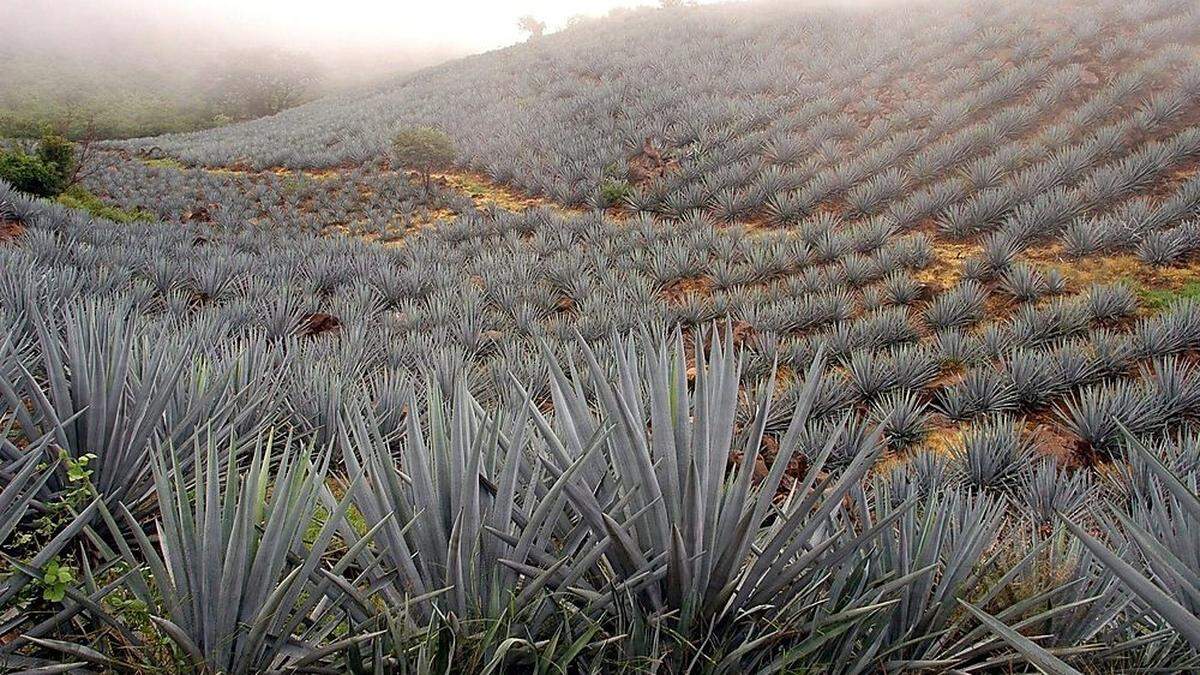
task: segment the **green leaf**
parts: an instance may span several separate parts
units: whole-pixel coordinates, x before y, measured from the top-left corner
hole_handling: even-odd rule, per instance
[[[1030,663],[1043,672],[1052,675],[1082,675],[1082,673],[1027,638],[985,612],[958,598],[958,603],[964,607],[994,633],[1019,652]]]

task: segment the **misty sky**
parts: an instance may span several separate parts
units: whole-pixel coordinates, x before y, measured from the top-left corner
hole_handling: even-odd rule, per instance
[[[478,51],[510,44],[522,38],[516,27],[516,17],[529,13],[553,27],[561,27],[573,14],[601,15],[616,7],[638,5],[637,0],[438,0],[430,1],[322,0],[174,0],[174,4],[191,11],[220,17],[236,25],[267,34],[286,35],[302,39],[317,39],[334,34],[345,39],[389,46],[397,41],[425,45],[449,44]]]
[[[192,44],[199,48],[223,39],[326,54],[434,50],[468,54],[515,43],[523,37],[516,25],[516,18],[528,13],[546,22],[551,30],[562,27],[573,15],[601,16],[613,8],[657,4],[655,0],[155,0],[0,0],[0,15],[8,14],[6,35],[36,39],[41,48],[59,46],[79,49],[84,43],[103,49],[159,42],[175,47]]]

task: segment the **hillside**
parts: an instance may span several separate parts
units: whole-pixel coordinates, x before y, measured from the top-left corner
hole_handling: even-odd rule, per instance
[[[569,202],[582,202],[599,181],[606,166],[623,163],[649,136],[674,152],[690,169],[681,179],[685,184],[719,166],[765,157],[763,145],[775,146],[778,163],[788,167],[822,146],[843,162],[906,131],[917,150],[960,129],[979,126],[1002,109],[1011,109],[996,122],[1036,131],[1059,124],[1090,128],[1141,102],[1144,92],[1164,84],[1137,79],[1173,78],[1168,63],[1188,64],[1194,28],[1188,2],[1097,3],[975,2],[953,4],[921,3],[857,10],[811,8],[795,4],[719,5],[672,11],[643,11],[566,30],[529,43],[436,67],[365,97],[324,100],[270,119],[208,132],[161,139],[154,142],[186,160],[217,166],[247,160],[252,166],[325,167],[379,153],[398,125],[420,123],[441,125],[460,143],[467,165],[504,181]]]
[[[46,666],[58,652],[106,667],[105,657],[229,672],[294,669],[530,672],[553,664],[567,672],[1188,672],[1200,665],[1200,573],[1194,536],[1200,526],[1200,11],[1195,2],[972,1],[851,8],[755,3],[633,11],[427,70],[364,93],[317,101],[259,120],[208,131],[107,144],[85,187],[109,203],[160,219],[118,224],[0,190],[0,468],[0,540],[28,565],[0,581],[0,665]],[[458,146],[460,163],[423,186],[385,151],[398,128],[440,126]],[[87,572],[84,585],[44,571],[49,564]]]

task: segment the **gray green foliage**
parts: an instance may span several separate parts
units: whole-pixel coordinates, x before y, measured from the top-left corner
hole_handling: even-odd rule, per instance
[[[118,206],[151,208],[162,222],[113,223],[0,187],[0,477],[0,530],[9,553],[0,587],[6,668],[40,668],[67,658],[99,671],[178,661],[178,669],[419,672],[594,671],[814,672],[1194,669],[1196,441],[1200,305],[1185,295],[1149,314],[1130,284],[1087,284],[1072,260],[1047,270],[1047,248],[1070,255],[1135,254],[1157,266],[1190,263],[1196,187],[1177,171],[1196,159],[1200,139],[1187,114],[1200,92],[1191,62],[1199,16],[1188,3],[1099,3],[1088,19],[1051,21],[1041,3],[988,1],[947,12],[697,8],[684,12],[639,11],[419,74],[367,98],[314,103],[250,125],[109,147],[88,188]],[[437,160],[582,211],[480,207],[440,186],[421,194],[397,169],[433,159],[451,136],[458,155]],[[409,161],[384,162],[396,130],[433,125],[449,136],[414,135]],[[144,161],[157,145],[188,163]]]

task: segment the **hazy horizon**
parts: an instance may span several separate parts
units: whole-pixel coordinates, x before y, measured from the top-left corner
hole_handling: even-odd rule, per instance
[[[353,73],[336,72],[340,68],[360,68],[375,74],[414,68],[510,45],[525,38],[516,21],[528,14],[546,23],[548,32],[560,29],[576,16],[600,17],[615,9],[654,5],[658,2],[630,0],[521,0],[517,2],[480,2],[473,0],[454,0],[418,5],[359,0],[331,3],[314,0],[174,0],[167,8],[153,0],[70,0],[51,5],[37,0],[0,0],[10,30],[1,51],[64,59],[77,58],[140,62],[148,55],[195,54],[201,58],[230,49],[270,48],[309,56],[335,71],[330,75],[356,79]]]

